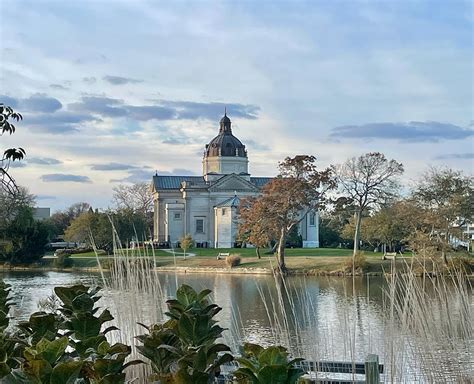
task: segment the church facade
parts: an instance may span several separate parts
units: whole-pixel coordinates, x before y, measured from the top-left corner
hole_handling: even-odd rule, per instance
[[[273,179],[269,177],[252,177],[248,171],[249,162],[247,149],[238,138],[233,135],[229,117],[225,114],[220,121],[219,133],[205,147],[202,163],[202,176],[173,176],[157,175],[153,177],[152,188],[154,207],[154,230],[153,237],[155,242],[176,244],[183,235],[187,234],[191,235],[197,247],[224,248],[231,248],[235,246],[238,226],[238,215],[240,199],[259,195],[262,187]],[[318,212],[305,215],[299,226],[299,233],[303,236],[303,247],[319,247],[319,221]]]

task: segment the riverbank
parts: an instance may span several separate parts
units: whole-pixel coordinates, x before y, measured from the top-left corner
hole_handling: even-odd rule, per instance
[[[193,250],[192,256],[188,254],[185,258],[183,253],[171,254],[162,250],[155,250],[155,256],[146,256],[130,253],[127,258],[127,262],[140,263],[148,262],[150,267],[162,272],[222,274],[272,274],[277,265],[275,255],[262,255],[260,259],[254,256],[254,252],[237,253],[235,248],[232,252],[225,252],[240,257],[240,265],[229,267],[226,262],[225,257],[216,258],[217,250]],[[306,250],[302,249],[291,249],[285,259],[289,275],[338,276],[352,276],[352,257],[349,250],[331,249]],[[426,260],[425,266],[409,255],[399,256],[394,260],[382,260],[382,254],[370,253],[364,256],[362,264],[356,266],[355,275],[381,276],[394,270],[403,271],[409,268],[419,269],[420,275],[424,273],[432,275],[439,273],[441,264]],[[7,264],[0,265],[0,270],[42,270],[99,272],[103,270],[109,270],[114,260],[113,256],[102,256],[96,257],[93,253],[84,255],[73,255],[70,259],[72,264],[71,268],[58,268],[55,264],[55,258],[51,256],[44,257],[41,262],[33,265],[24,265],[14,266]],[[474,258],[469,256],[471,276],[473,270]],[[304,255],[304,252],[310,253],[311,251],[318,254]],[[97,265],[97,258],[101,265]]]

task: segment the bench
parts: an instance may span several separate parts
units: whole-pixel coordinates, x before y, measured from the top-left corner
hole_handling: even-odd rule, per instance
[[[230,253],[218,253],[217,258],[217,260],[220,260],[226,257],[230,256]]]
[[[397,253],[395,252],[386,252],[383,256],[383,260],[395,260],[397,255]]]
[[[380,384],[380,375],[384,370],[383,365],[379,363],[378,355],[372,354],[368,354],[364,363],[338,362],[325,361],[313,362],[305,361],[301,363],[301,367],[306,371],[314,373],[337,373],[352,374],[365,375],[365,381],[356,381],[349,379],[341,379],[319,378],[314,378],[307,374],[303,376],[300,382],[306,384],[322,384],[347,384],[351,383]]]

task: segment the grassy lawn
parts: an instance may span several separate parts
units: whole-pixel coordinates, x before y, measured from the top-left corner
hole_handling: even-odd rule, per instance
[[[176,261],[176,267],[227,268],[225,260],[217,260],[216,256],[220,253],[228,253],[241,256],[241,264],[234,268],[273,268],[277,265],[275,255],[265,254],[266,249],[261,250],[261,260],[256,257],[255,249],[249,248],[215,249],[205,248],[194,248],[186,252],[196,254],[196,257],[187,257],[185,261],[181,249],[176,249],[176,260],[171,253],[160,249],[154,250],[158,267],[173,267]],[[287,267],[292,270],[298,270],[328,272],[339,271],[351,260],[352,250],[348,249],[328,248],[290,248],[285,250]],[[390,268],[391,261],[382,261],[382,253],[365,252],[368,272],[381,272]],[[85,253],[72,255],[75,268],[93,268],[98,267],[94,252]],[[129,255],[144,256],[143,250],[128,250]],[[100,260],[106,260],[108,256],[101,255]],[[400,260],[396,263],[401,266],[404,262]]]
[[[313,256],[352,256],[352,249],[326,248],[287,248],[284,253],[288,256],[304,256],[308,257]],[[195,253],[198,256],[216,257],[220,253],[227,253],[239,255],[243,258],[250,257],[256,257],[256,251],[252,248],[231,248],[227,249],[197,248],[192,248],[186,252]],[[366,252],[365,257],[381,257],[383,253]],[[265,248],[260,250],[261,257],[270,256],[272,255],[264,254],[269,250]],[[162,250],[155,250],[155,254],[160,255],[170,255]],[[182,254],[182,250],[178,248],[176,251],[177,254]]]

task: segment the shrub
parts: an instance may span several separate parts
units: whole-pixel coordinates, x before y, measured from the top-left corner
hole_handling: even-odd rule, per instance
[[[67,253],[62,253],[58,255],[54,261],[54,267],[62,269],[65,268],[71,268],[73,265],[73,260],[71,259],[71,255]]]
[[[272,346],[265,348],[255,344],[244,343],[242,357],[235,359],[239,362],[239,367],[234,373],[238,383],[247,384],[263,384],[275,382],[283,384],[296,384],[301,376],[306,372],[300,368],[294,366],[304,360],[300,358],[289,360],[289,356],[286,348],[279,346]]]
[[[6,332],[0,325],[0,350],[2,358],[0,365],[0,382],[13,383],[109,383],[125,384],[125,371],[127,366],[142,363],[136,360],[124,363],[131,353],[131,347],[120,343],[111,344],[107,341],[106,334],[118,329],[114,326],[105,327],[105,324],[115,319],[106,308],[99,315],[99,309],[94,304],[100,299],[99,288],[91,289],[83,285],[69,287],[56,287],[54,291],[58,299],[59,308],[53,312],[34,312],[27,321],[19,322],[16,326],[17,330],[13,333]],[[0,284],[0,320],[2,320],[1,314],[7,314],[9,307],[8,300],[9,286]],[[8,325],[4,320],[1,325]]]
[[[227,256],[225,260],[228,267],[232,268],[237,266],[241,264],[241,259],[240,255],[229,255],[231,256]]]
[[[363,252],[357,252],[357,253],[354,258],[352,257],[348,258],[348,260],[344,263],[343,268],[344,273],[349,273],[349,274],[353,272],[353,266],[354,268],[354,274],[358,274],[362,273],[367,270],[368,266],[368,264],[365,256]]]
[[[457,273],[461,272],[469,274],[473,272],[474,270],[474,258],[464,255],[459,255],[451,258],[448,262],[447,268],[450,273]]]
[[[140,353],[150,361],[153,373],[149,379],[165,383],[188,383],[203,384],[212,383],[219,372],[222,365],[233,360],[233,356],[228,353],[231,349],[226,345],[215,341],[221,337],[224,329],[220,327],[214,317],[222,308],[210,302],[207,297],[212,291],[204,290],[198,293],[188,285],[181,285],[176,292],[176,299],[171,299],[166,302],[169,310],[166,314],[170,319],[164,323],[147,326],[143,325],[149,333],[136,337],[143,344],[136,347]]]

